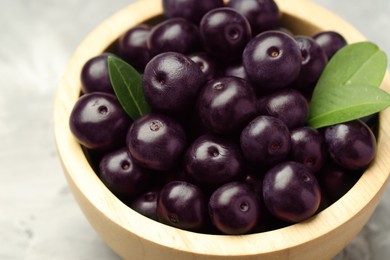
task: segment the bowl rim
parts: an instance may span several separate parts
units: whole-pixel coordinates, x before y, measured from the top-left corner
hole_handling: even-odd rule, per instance
[[[385,132],[385,127],[389,129],[390,109],[382,111],[379,116],[380,121],[377,151],[377,155],[374,161],[354,186],[344,196],[327,208],[306,221],[276,230],[259,233],[236,236],[200,234],[171,227],[146,218],[129,208],[113,195],[102,183],[89,164],[80,146],[73,137],[68,126],[69,117],[74,104],[79,96],[81,83],[79,75],[82,65],[91,57],[101,53],[128,28],[161,14],[162,8],[159,0],[142,0],[131,4],[106,20],[87,36],[74,53],[67,67],[59,85],[54,106],[54,127],[57,150],[63,166],[67,180],[71,185],[73,193],[80,191],[86,200],[91,204],[107,219],[124,230],[152,243],[180,251],[206,255],[232,256],[265,254],[305,245],[314,240],[320,241],[354,218],[361,218],[368,219],[379,201],[389,179],[390,160],[389,159],[390,149],[387,145],[390,141],[389,131]],[[320,28],[324,30],[336,30],[345,35],[349,43],[366,40],[364,36],[349,24],[337,16],[322,7],[307,0],[298,0],[306,6],[297,10],[296,1],[276,0],[278,5],[287,19],[300,19],[309,13],[316,15],[316,19],[309,22],[314,28]],[[390,92],[390,79],[388,71],[381,87]],[[326,26],[320,23],[327,21]],[[134,10],[139,11],[135,15]],[[367,206],[369,211],[365,213]]]

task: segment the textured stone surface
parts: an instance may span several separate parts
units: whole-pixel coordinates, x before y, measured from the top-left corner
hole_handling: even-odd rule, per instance
[[[1,0],[0,17],[0,136],[1,143],[0,158],[1,179],[0,184],[0,259],[5,260],[94,259],[98,260],[119,259],[96,234],[82,214],[67,186],[56,152],[52,127],[52,108],[57,84],[69,58],[77,46],[88,33],[105,18],[132,2],[132,0],[117,0],[113,1],[99,0],[50,0],[31,1],[27,0]],[[390,55],[390,36],[387,32],[390,26],[390,2],[386,0],[360,1],[313,0],[332,10],[355,26]],[[374,215],[356,239],[335,258],[339,260],[346,259],[363,260],[367,259],[384,260],[390,258],[390,189],[388,188]]]

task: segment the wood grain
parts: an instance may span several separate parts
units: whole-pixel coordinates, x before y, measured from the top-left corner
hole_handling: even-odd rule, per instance
[[[58,89],[54,109],[54,124],[57,147],[68,183],[80,207],[91,224],[112,249],[125,259],[224,259],[228,256],[232,259],[328,259],[334,256],[352,240],[365,224],[375,209],[389,179],[390,159],[390,113],[389,108],[381,113],[377,155],[374,162],[350,191],[333,205],[307,221],[274,231],[240,236],[204,235],[176,229],[148,219],[133,211],[118,200],[100,181],[88,163],[79,144],[73,138],[68,125],[70,113],[80,93],[80,72],[83,65],[88,59],[103,52],[125,31],[135,25],[161,14],[162,10],[160,0],[141,0],[131,5],[109,18],[85,38],[73,55],[67,67]],[[312,35],[323,30],[335,30],[342,34],[350,43],[365,40],[364,36],[349,24],[325,9],[307,0],[280,0],[276,1],[283,12],[283,24],[298,34]],[[388,72],[381,87],[390,92],[390,78]]]

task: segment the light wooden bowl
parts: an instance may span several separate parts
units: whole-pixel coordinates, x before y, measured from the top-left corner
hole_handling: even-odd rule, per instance
[[[57,147],[68,183],[83,212],[96,231],[117,254],[126,259],[164,259],[168,260],[187,259],[248,259],[328,259],[334,256],[340,251],[353,239],[366,223],[377,205],[389,179],[390,159],[390,109],[380,113],[380,126],[376,159],[351,190],[334,204],[307,221],[284,228],[268,232],[238,236],[206,235],[181,230],[147,219],[126,206],[114,196],[100,181],[89,164],[80,146],[72,136],[68,124],[71,111],[80,94],[80,72],[83,65],[88,59],[103,52],[123,33],[129,28],[151,18],[161,15],[162,9],[160,0],[142,0],[131,5],[106,20],[85,39],[76,51],[71,59],[59,86],[54,109],[54,124]],[[283,13],[283,21],[294,33],[310,35],[323,30],[334,30],[340,32],[350,42],[366,40],[355,28],[325,9],[307,0],[278,0],[277,2]],[[382,87],[390,92],[390,78],[388,73]]]

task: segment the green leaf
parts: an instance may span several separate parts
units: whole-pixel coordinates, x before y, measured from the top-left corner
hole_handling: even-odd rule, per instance
[[[327,126],[360,118],[380,111],[390,106],[390,95],[381,89],[373,86],[365,85],[348,85],[339,88],[340,92],[324,92],[321,99],[317,100],[314,110],[316,110],[311,114],[319,114],[316,116],[310,116],[309,125],[317,128]]]
[[[113,56],[108,56],[108,66],[110,78],[114,91],[121,105],[128,115],[134,120],[138,119],[149,112],[150,108],[144,97],[142,86],[142,78],[140,74],[129,64],[122,60],[118,58]]]
[[[368,42],[362,42],[351,44],[344,47],[336,53],[326,66],[314,90],[310,106],[310,112],[308,124],[316,128],[332,125],[360,118],[380,111],[390,106],[390,95],[381,89],[379,87],[384,77],[387,66],[387,58],[385,53],[378,48],[375,44]]]

